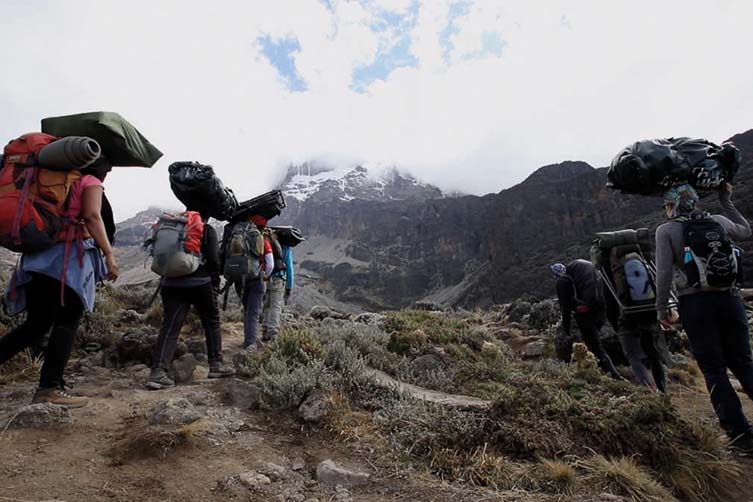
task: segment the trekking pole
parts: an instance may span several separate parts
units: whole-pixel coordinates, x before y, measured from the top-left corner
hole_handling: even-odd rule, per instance
[[[151,308],[155,300],[161,289],[162,283],[162,279],[160,279],[160,280],[157,287],[148,304],[147,308]]]

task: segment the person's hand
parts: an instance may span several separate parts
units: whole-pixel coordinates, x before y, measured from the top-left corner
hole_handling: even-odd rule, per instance
[[[284,294],[284,304],[286,305],[288,304],[291,293],[291,289],[287,289],[286,287]]]
[[[665,314],[663,318],[659,320],[660,326],[665,331],[673,329],[673,325],[678,322],[679,318],[675,311],[671,310]]]
[[[119,267],[115,259],[114,255],[111,253],[107,255],[106,254],[105,258],[107,270],[107,279],[111,281],[115,281],[119,276],[120,272],[119,271]]]
[[[733,190],[733,186],[731,183],[727,182],[726,181],[722,187],[722,192],[730,193],[731,194]]]

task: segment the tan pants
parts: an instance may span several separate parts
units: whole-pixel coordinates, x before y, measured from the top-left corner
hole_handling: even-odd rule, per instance
[[[263,305],[262,320],[263,338],[270,339],[274,339],[279,333],[281,315],[284,303],[285,280],[279,277],[272,277],[268,283]]]

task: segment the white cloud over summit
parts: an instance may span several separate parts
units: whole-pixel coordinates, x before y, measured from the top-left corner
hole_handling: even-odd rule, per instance
[[[0,56],[4,69],[0,87],[0,136],[8,139],[37,128],[41,117],[101,109],[119,111],[166,153],[154,170],[118,170],[106,184],[120,218],[151,204],[174,205],[165,169],[171,161],[191,159],[213,164],[223,180],[244,199],[272,187],[287,163],[317,158],[395,164],[440,187],[475,193],[498,191],[521,180],[541,164],[577,159],[604,166],[628,142],[648,137],[694,135],[719,141],[753,126],[753,76],[747,52],[753,44],[753,3],[743,0],[600,1],[386,0],[295,0],[219,2],[177,1],[149,2],[8,0],[0,3]]]

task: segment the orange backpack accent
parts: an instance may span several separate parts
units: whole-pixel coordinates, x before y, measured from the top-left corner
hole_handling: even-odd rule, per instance
[[[16,252],[27,253],[40,251],[48,248],[60,241],[60,236],[65,234],[65,221],[64,214],[71,185],[81,177],[79,170],[57,171],[41,168],[37,162],[37,157],[42,148],[60,138],[42,133],[29,133],[11,141],[5,148],[0,174],[0,245]]]

